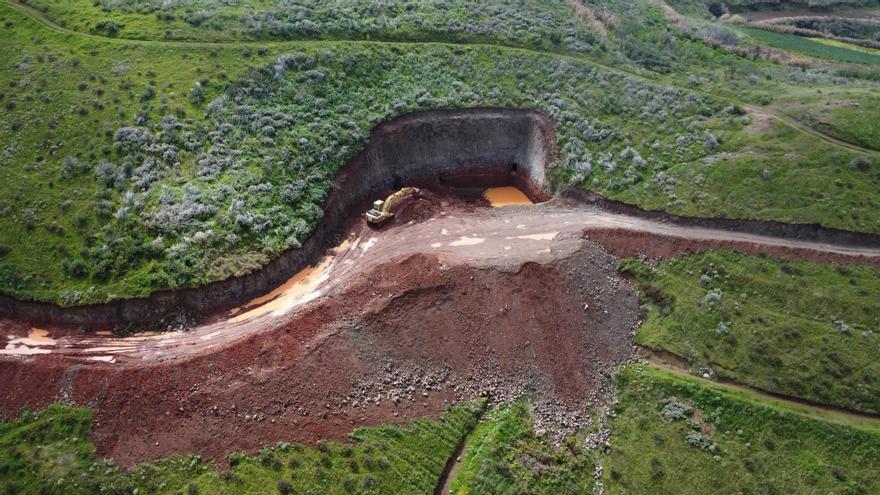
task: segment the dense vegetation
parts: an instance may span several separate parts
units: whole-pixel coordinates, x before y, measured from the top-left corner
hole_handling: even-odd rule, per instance
[[[683,379],[649,367],[634,366],[624,369],[618,380],[619,404],[611,421],[611,450],[604,459],[602,480],[607,493],[698,494],[713,493],[824,493],[859,494],[878,493],[880,480],[876,475],[880,462],[880,432],[875,421],[870,425],[846,425],[808,419],[783,406],[756,402],[746,394],[723,391],[692,379]]]
[[[439,0],[416,2],[395,0],[378,3],[347,0],[328,2],[305,0],[78,0],[67,2],[31,0],[27,2],[60,25],[73,30],[105,36],[147,40],[170,39],[218,41],[280,39],[368,39],[402,41],[437,40],[456,42],[488,42],[550,50],[585,52],[599,49],[598,39],[588,26],[577,21],[570,8],[562,2],[496,0],[486,1],[462,0]]]
[[[0,6],[4,23],[2,56],[14,62],[0,70],[0,83],[15,90],[3,94],[1,174],[6,192],[0,200],[0,288],[9,295],[75,304],[144,295],[158,289],[191,286],[254,270],[285,249],[301,244],[320,220],[323,201],[334,174],[362,144],[374,123],[413,110],[488,105],[540,108],[557,121],[562,153],[557,179],[647,207],[692,215],[758,218],[819,223],[852,230],[880,231],[880,207],[876,193],[880,175],[869,156],[862,167],[847,166],[859,157],[785,125],[755,128],[742,108],[698,91],[722,85],[715,72],[693,77],[688,90],[659,85],[575,58],[485,46],[324,43],[202,46],[112,41],[54,32],[19,11]],[[744,61],[725,77],[750,87],[746,73],[761,71],[753,86],[767,92],[775,83],[803,85],[802,74],[789,74]],[[825,76],[817,74],[807,84],[825,84]],[[648,18],[660,23],[656,10]]]
[[[635,261],[625,262],[625,269],[636,276],[643,296],[646,319],[636,336],[637,343],[683,356],[692,363],[692,368],[769,391],[866,412],[880,413],[880,365],[876,358],[880,348],[880,272],[871,268],[832,266],[743,255],[730,252],[707,252],[660,263],[653,268]]]
[[[56,405],[37,413],[26,412],[17,420],[0,423],[0,476],[5,494],[38,494],[152,493],[173,494],[315,494],[424,494],[432,491],[447,461],[460,441],[473,427],[483,407],[481,402],[463,402],[449,409],[441,420],[419,419],[404,429],[388,426],[354,430],[349,443],[320,443],[314,448],[283,443],[273,448],[265,448],[256,456],[234,454],[229,457],[229,469],[219,472],[196,456],[185,456],[144,464],[132,471],[121,469],[106,460],[96,459],[90,438],[91,416],[89,410]]]

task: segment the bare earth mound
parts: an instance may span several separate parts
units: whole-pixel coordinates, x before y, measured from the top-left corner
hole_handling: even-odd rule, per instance
[[[551,244],[551,263],[524,262],[511,269],[476,267],[466,263],[449,264],[432,255],[415,254],[381,264],[348,285],[340,293],[306,309],[279,326],[219,351],[153,365],[71,365],[62,358],[42,358],[0,368],[5,415],[26,403],[36,408],[58,399],[94,408],[96,421],[94,437],[101,454],[125,464],[193,451],[214,458],[239,450],[248,451],[283,440],[313,442],[320,438],[341,439],[354,427],[394,421],[441,412],[449,401],[481,395],[502,401],[530,391],[536,395],[541,426],[569,428],[583,423],[580,413],[599,397],[609,368],[633,356],[631,337],[636,322],[637,297],[616,272],[614,258],[583,238],[559,236]]]

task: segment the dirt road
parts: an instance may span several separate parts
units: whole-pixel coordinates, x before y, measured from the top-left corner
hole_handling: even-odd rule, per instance
[[[140,363],[180,358],[229,346],[238,339],[282,325],[300,310],[332,297],[373,267],[417,253],[435,256],[443,263],[514,271],[527,262],[548,263],[574,245],[566,240],[586,235],[617,254],[628,256],[642,254],[660,256],[717,247],[818,259],[839,257],[876,265],[880,262],[880,248],[861,248],[678,225],[614,213],[585,206],[571,208],[552,202],[533,206],[512,206],[461,211],[450,205],[442,205],[438,215],[421,222],[397,223],[381,230],[372,230],[356,221],[347,240],[312,267],[294,276],[284,285],[242,307],[185,332],[169,333],[144,333],[117,339],[106,331],[88,334],[76,334],[45,328],[34,329],[11,321],[0,322],[0,359],[20,359],[45,354],[60,355],[87,363]],[[669,253],[669,242],[678,245],[689,243],[685,249]]]

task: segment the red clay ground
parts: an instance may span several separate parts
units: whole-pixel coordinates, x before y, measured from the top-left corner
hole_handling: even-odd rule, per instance
[[[93,408],[96,417],[94,438],[100,453],[124,465],[190,451],[215,459],[234,451],[248,451],[283,440],[313,442],[321,438],[341,439],[354,427],[440,413],[450,400],[484,394],[497,399],[512,398],[525,391],[534,391],[551,418],[574,427],[579,420],[576,412],[598,397],[608,367],[634,356],[631,337],[637,311],[637,298],[615,272],[613,258],[591,244],[575,239],[580,248],[572,255],[550,264],[526,263],[514,271],[447,266],[431,255],[414,255],[379,266],[340,294],[308,309],[286,323],[217,352],[149,366],[73,365],[57,358],[36,359],[0,368],[5,414],[11,414],[24,403],[38,408],[58,399]]]

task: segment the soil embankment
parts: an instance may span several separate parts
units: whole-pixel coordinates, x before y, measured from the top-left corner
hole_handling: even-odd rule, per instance
[[[817,224],[791,223],[761,220],[693,217],[678,215],[659,210],[644,210],[634,205],[607,198],[595,192],[578,189],[568,189],[560,192],[558,205],[563,206],[572,206],[589,205],[609,213],[667,224],[671,226],[696,230],[730,231],[730,237],[736,237],[738,233],[770,238],[775,238],[781,241],[801,241],[813,243],[815,248],[825,248],[829,249],[855,247],[861,247],[875,249],[880,248],[880,234],[847,231],[825,227]]]
[[[802,246],[770,244],[748,239],[716,239],[696,238],[664,233],[642,231],[620,228],[594,227],[584,229],[585,235],[621,258],[640,257],[668,259],[674,257],[712,250],[727,249],[750,255],[768,255],[788,259],[803,260],[821,263],[831,263],[847,265],[871,266],[880,269],[880,256],[866,256],[859,254],[817,250]]]
[[[616,365],[633,357],[632,334],[637,320],[637,297],[617,272],[615,258],[577,235],[531,241],[537,248],[499,268],[450,256],[413,254],[378,263],[340,287],[340,291],[234,343],[179,360],[142,363],[76,365],[64,356],[43,356],[0,368],[3,415],[12,415],[25,404],[38,408],[58,399],[91,407],[95,415],[95,439],[100,453],[126,465],[175,454],[194,452],[216,459],[236,450],[252,451],[282,440],[314,443],[317,439],[342,439],[353,427],[405,421],[418,416],[439,414],[451,401],[485,395],[496,401],[511,400],[527,392],[535,394],[539,427],[568,429],[583,424],[582,413],[600,398],[608,374]]]

